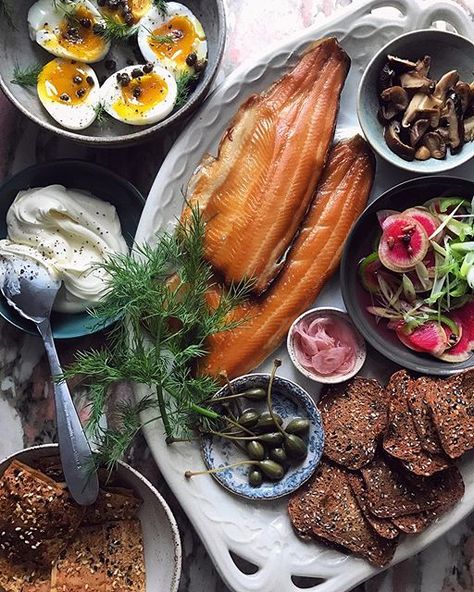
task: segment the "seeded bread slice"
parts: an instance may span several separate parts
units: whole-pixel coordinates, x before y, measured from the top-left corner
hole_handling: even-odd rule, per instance
[[[325,435],[325,454],[331,460],[350,469],[355,470],[367,464],[372,460],[379,440],[387,425],[387,393],[376,380],[357,377],[346,383],[329,387],[324,391],[318,406],[321,413]]]
[[[0,555],[0,592],[50,592],[50,572],[49,568],[39,568],[33,564],[21,563],[14,563],[4,555]]]
[[[365,518],[350,485],[347,471],[329,463],[322,463],[315,476],[310,483],[292,497],[289,504],[289,512],[290,518],[295,528],[299,533],[310,534],[315,537],[343,547],[349,551],[365,558],[376,566],[383,566],[390,562],[396,549],[396,540],[388,540],[378,535]]]
[[[0,549],[6,554],[21,561],[26,557],[31,561],[44,566],[51,565],[57,558],[77,529],[85,511],[71,499],[67,491],[52,479],[37,471],[15,460],[7,469],[0,480]]]
[[[146,588],[144,549],[140,522],[136,520],[128,520],[109,524],[104,527],[107,553],[107,583],[106,588],[107,592],[145,592]]]
[[[142,503],[134,494],[133,491],[122,488],[109,488],[100,491],[99,496],[95,504],[86,508],[83,523],[89,525],[102,524],[115,521],[130,520],[135,519]]]
[[[416,430],[422,447],[427,451],[433,454],[444,454],[430,407],[427,402],[427,395],[431,393],[437,394],[440,381],[424,376],[410,382],[407,390],[408,402],[414,424]]]

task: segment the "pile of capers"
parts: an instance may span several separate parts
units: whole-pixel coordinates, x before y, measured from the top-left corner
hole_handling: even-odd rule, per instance
[[[225,427],[220,431],[211,432],[213,435],[228,439],[243,452],[247,455],[248,460],[230,466],[249,465],[248,481],[252,487],[260,487],[265,480],[278,481],[284,477],[290,465],[304,460],[309,452],[305,437],[308,433],[310,426],[309,420],[299,416],[291,418],[285,426],[283,420],[273,408],[272,399],[272,391],[275,374],[280,362],[276,359],[267,389],[256,387],[238,393],[228,381],[228,387],[231,394],[214,400],[221,408],[221,415]],[[252,407],[242,409],[242,401],[266,401],[268,410],[261,412]]]

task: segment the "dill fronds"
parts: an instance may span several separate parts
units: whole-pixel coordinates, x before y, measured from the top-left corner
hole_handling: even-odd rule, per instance
[[[131,38],[137,34],[139,29],[139,25],[130,26],[124,23],[120,23],[116,21],[111,17],[107,15],[102,15],[103,25],[101,29],[98,33],[105,41],[125,41]]]
[[[13,77],[10,83],[26,87],[37,86],[38,78],[43,68],[42,64],[34,64],[23,68],[16,64],[14,68]]]
[[[198,75],[190,71],[185,70],[181,70],[176,80],[177,86],[177,97],[175,105],[176,109],[182,107],[187,101],[195,83],[196,83],[198,79]]]
[[[179,223],[176,232],[161,234],[155,246],[145,245],[136,247],[131,255],[117,254],[112,256],[100,267],[108,272],[108,289],[104,299],[92,313],[99,324],[118,319],[109,334],[108,346],[104,349],[78,353],[73,364],[60,379],[69,379],[80,375],[90,383],[90,413],[89,428],[95,439],[99,441],[100,459],[111,467],[127,449],[142,426],[140,414],[153,408],[157,412],[152,421],[162,419],[167,442],[191,438],[195,430],[219,426],[220,416],[207,403],[219,386],[213,378],[194,376],[192,370],[196,364],[206,353],[206,340],[210,335],[231,329],[245,321],[233,321],[231,311],[248,295],[249,287],[247,283],[224,290],[217,306],[211,308],[208,303],[208,291],[213,281],[212,269],[204,258],[204,239],[205,227],[198,210],[194,210],[186,223]],[[125,382],[144,384],[150,388],[151,393],[136,406],[126,402],[115,403],[111,419],[110,394],[118,384]],[[107,407],[111,428],[104,429],[100,421]]]
[[[153,2],[155,6],[161,14],[164,17],[168,15],[168,11],[167,0],[153,0]]]

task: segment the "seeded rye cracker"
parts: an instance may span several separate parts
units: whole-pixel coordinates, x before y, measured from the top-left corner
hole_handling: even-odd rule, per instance
[[[390,519],[382,518],[378,518],[370,511],[367,499],[367,492],[363,478],[359,473],[353,473],[348,476],[350,485],[362,512],[369,523],[378,534],[384,538],[389,539],[397,538],[400,533],[399,529],[395,525]]]
[[[368,466],[361,470],[367,489],[367,499],[371,512],[379,517],[392,519],[399,516],[404,516],[434,509],[440,506],[452,505],[458,499],[460,492],[464,492],[464,485],[459,470],[454,466],[431,477],[419,477],[409,474],[397,467],[394,462],[386,461],[383,457],[379,457]]]
[[[343,547],[347,550],[363,557],[377,566],[384,566],[390,561],[394,554],[396,547],[396,541],[383,538],[376,533],[364,516],[349,483],[348,474],[346,470],[323,461],[311,482],[296,493],[291,499],[289,505],[290,518],[296,530],[300,533],[306,534],[310,533],[318,539],[322,539]]]
[[[0,555],[0,588],[1,592],[50,592],[50,568],[39,568],[33,564],[19,563],[14,565],[6,556]]]
[[[85,513],[83,521],[84,524],[93,525],[116,521],[129,520],[135,518],[142,503],[139,499],[135,497],[133,491],[122,488],[110,488],[100,491],[98,498],[94,505],[87,507]]]
[[[66,490],[53,480],[39,472],[17,461],[13,461],[0,479],[0,549],[8,556],[17,556],[21,562],[26,556],[32,562],[44,565],[49,565],[56,560],[60,553],[79,526],[85,510],[74,503]]]
[[[348,382],[340,385],[328,387],[322,396],[318,406],[321,413],[325,435],[325,455],[333,461],[350,469],[358,469],[370,462],[374,455],[379,440],[387,425],[387,399],[386,392],[376,380],[357,377]]]
[[[449,460],[443,455],[433,455],[422,448],[415,426],[408,402],[408,392],[413,381],[406,371],[402,370],[392,375],[386,388],[389,396],[389,411],[388,428],[383,441],[383,447],[388,454],[404,462],[407,469],[418,475],[429,476],[450,466]]]
[[[439,381],[440,388],[436,394],[430,393],[427,397],[427,401],[432,411],[434,420],[443,448],[448,456],[454,459],[459,457],[464,453],[474,448],[474,370],[470,370],[446,380]]]
[[[415,380],[411,380],[407,388],[408,402],[414,424],[422,447],[427,451],[434,454],[444,454],[430,408],[427,402],[427,395],[431,393],[436,394],[439,388],[439,380],[435,380],[431,378],[423,376]]]

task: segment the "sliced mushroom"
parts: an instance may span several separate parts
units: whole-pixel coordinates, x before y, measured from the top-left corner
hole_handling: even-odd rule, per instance
[[[408,72],[407,72],[400,75],[400,83],[403,88],[418,91],[416,92],[431,93],[434,91],[436,85],[435,81],[431,80],[417,71],[413,70]]]
[[[382,118],[388,121],[392,119],[400,112],[405,110],[409,103],[409,98],[407,92],[402,88],[398,86],[392,86],[382,92],[381,97],[382,105],[381,110]]]
[[[435,89],[433,93],[433,99],[438,101],[442,107],[444,105],[448,92],[456,85],[459,80],[459,74],[455,69],[443,75],[436,85]]]
[[[401,127],[400,122],[394,120],[387,126],[386,126],[384,134],[385,140],[390,149],[396,154],[405,160],[412,161],[415,155],[415,149],[411,146],[405,144],[401,138]]]
[[[430,121],[427,119],[419,119],[410,127],[410,142],[412,147],[416,147],[419,143],[424,135],[428,130],[430,126]]]
[[[465,140],[466,142],[473,141],[474,141],[474,116],[472,116],[464,121],[464,130]]]
[[[460,81],[455,85],[454,90],[459,97],[461,102],[462,110],[462,114],[465,114],[470,104],[470,87],[466,82]]]
[[[399,73],[404,72],[415,69],[418,63],[392,55],[387,56],[388,61],[394,70]]]
[[[432,157],[431,156],[430,150],[425,146],[424,145],[419,147],[415,154],[415,159],[418,160],[423,161],[427,160]]]
[[[434,131],[441,136],[446,143],[449,143],[449,128],[447,127],[437,127]]]
[[[423,76],[428,76],[431,66],[431,57],[427,55],[422,59],[417,61],[415,69],[418,72]]]
[[[428,132],[423,139],[423,144],[430,151],[430,155],[434,158],[440,160],[445,158],[447,153],[447,147],[446,143],[440,135],[435,132]]]
[[[462,107],[460,98],[455,91],[450,92],[446,101],[446,107],[447,111],[446,116],[446,121],[448,125],[449,133],[449,143],[452,154],[456,154],[461,150],[464,143],[464,128]]]

